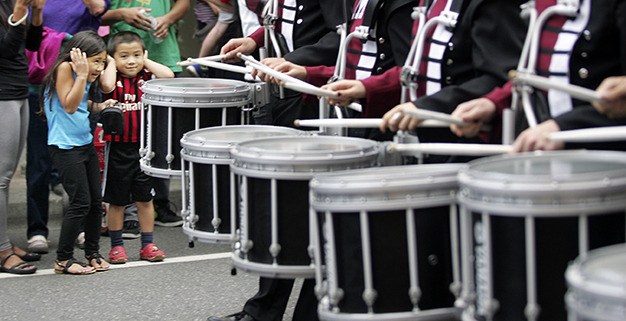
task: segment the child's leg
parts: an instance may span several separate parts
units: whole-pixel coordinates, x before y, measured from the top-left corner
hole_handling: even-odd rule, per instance
[[[145,232],[154,232],[154,207],[152,201],[145,202],[141,202],[137,201],[136,204],[138,212],[138,219],[140,227],[142,233]]]
[[[74,242],[80,231],[81,224],[90,209],[91,199],[89,184],[87,177],[87,171],[85,165],[87,161],[87,146],[73,148],[69,150],[64,150],[54,147],[50,147],[50,151],[52,159],[56,167],[58,168],[63,186],[68,194],[70,203],[68,209],[63,218],[57,252],[57,259],[62,262],[74,257]]]
[[[111,236],[111,247],[119,246],[123,246],[123,240],[121,234],[123,228],[124,216],[124,210],[125,206],[122,206],[110,204],[107,218],[108,228],[111,234],[119,231],[119,240],[115,240],[115,236],[110,234]]]
[[[137,201],[138,215],[141,232],[141,244],[140,258],[143,260],[147,260],[153,262],[162,261],[165,257],[165,253],[156,246],[153,241],[154,221],[154,209],[152,201],[144,202]]]
[[[89,145],[88,158],[86,165],[87,176],[91,198],[90,209],[84,221],[85,243],[85,251],[86,257],[99,253],[100,229],[102,218],[102,197],[100,171],[98,156],[93,145]]]

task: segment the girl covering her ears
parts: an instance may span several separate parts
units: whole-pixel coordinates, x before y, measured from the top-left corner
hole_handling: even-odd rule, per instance
[[[44,80],[42,87],[42,107],[48,122],[48,147],[54,165],[58,168],[63,186],[69,195],[70,205],[63,219],[54,268],[56,273],[71,274],[89,274],[99,271],[107,271],[111,265],[102,258],[99,252],[100,225],[102,216],[100,179],[98,158],[92,142],[93,138],[89,118],[90,112],[99,112],[103,109],[116,103],[115,99],[100,103],[94,102],[98,87],[97,80],[104,69],[107,58],[106,45],[102,38],[92,31],[84,31],[75,34],[62,49],[57,60]],[[84,224],[86,264],[73,258],[74,242],[80,231],[81,224]]]

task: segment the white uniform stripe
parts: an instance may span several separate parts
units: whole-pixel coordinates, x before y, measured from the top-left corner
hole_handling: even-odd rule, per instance
[[[281,28],[281,32],[285,39],[288,47],[290,51],[294,51],[293,38],[293,34],[294,26],[296,15],[296,11],[295,9],[297,5],[296,0],[284,0],[283,10],[282,11]]]
[[[558,76],[560,75],[569,75],[569,64],[572,50],[580,34],[587,25],[589,20],[590,12],[590,0],[583,0],[581,4],[580,11],[576,19],[566,21],[562,28],[565,32],[560,32],[555,45],[554,50],[561,53],[555,54],[551,57],[549,69],[551,74],[558,74],[548,77],[553,81],[565,84],[569,84],[569,76]],[[551,117],[556,117],[573,109],[571,97],[566,93],[553,90],[548,90],[548,100],[550,108]],[[561,54],[565,52],[568,54]]]

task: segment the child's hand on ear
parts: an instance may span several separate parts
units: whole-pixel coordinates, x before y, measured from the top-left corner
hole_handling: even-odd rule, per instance
[[[88,76],[89,72],[89,64],[86,55],[87,54],[83,52],[78,48],[72,48],[70,54],[71,62],[69,62],[73,70],[76,74],[78,78],[82,78],[86,80]]]

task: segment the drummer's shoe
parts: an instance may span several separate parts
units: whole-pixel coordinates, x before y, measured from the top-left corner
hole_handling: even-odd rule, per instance
[[[154,243],[150,243],[142,248],[140,251],[140,259],[143,260],[147,260],[151,262],[154,262],[163,261],[166,256],[164,252],[157,247]]]
[[[255,321],[255,319],[243,311],[237,313],[222,317],[211,316],[206,320],[209,321]]]
[[[178,216],[175,212],[170,209],[169,202],[164,204],[157,204],[155,201],[154,206],[156,214],[154,224],[158,226],[169,227],[173,227],[182,226],[183,222],[182,218]]]

